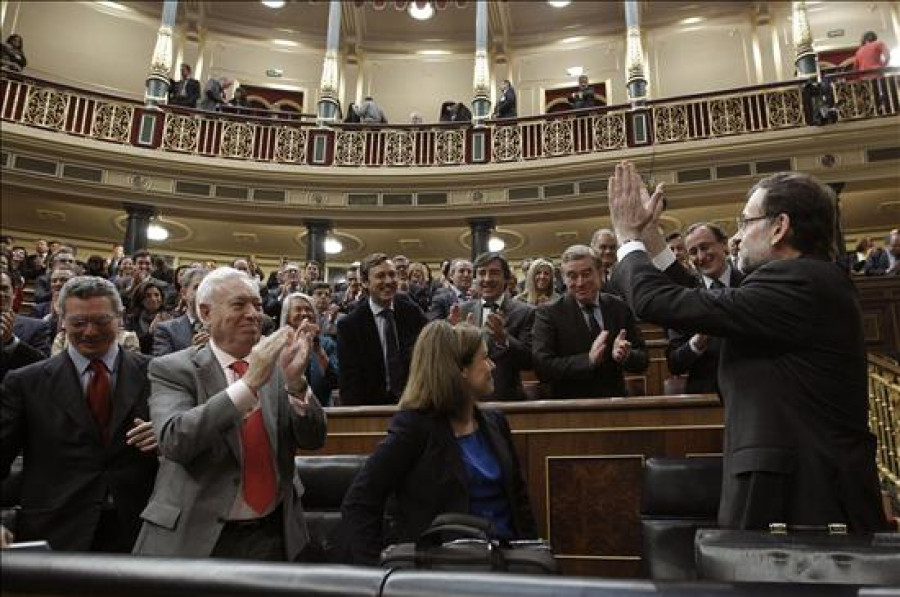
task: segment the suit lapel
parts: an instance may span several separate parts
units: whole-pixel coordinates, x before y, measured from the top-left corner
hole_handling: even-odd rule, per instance
[[[278,411],[278,400],[280,399],[278,387],[281,382],[281,377],[274,371],[269,382],[262,387],[260,391],[260,400],[263,419],[266,430],[268,435],[276,471],[279,467],[275,456],[278,452],[278,429],[277,425]]]
[[[102,445],[102,440],[99,431],[88,406],[86,397],[82,388],[80,376],[67,352],[64,352],[49,361],[44,365],[50,380],[48,388],[72,388],[71,392],[51,392],[51,395],[73,419],[93,437],[97,443]]]
[[[133,409],[141,390],[141,386],[145,377],[131,359],[127,357],[125,350],[120,347],[118,358],[115,390],[112,399],[112,413],[110,425],[110,438],[121,437],[117,434],[118,428],[124,424],[128,426],[131,422],[126,419]]]
[[[197,405],[204,404],[212,396],[227,389],[227,380],[218,361],[210,348],[207,345],[194,354],[192,359],[197,369],[199,384],[197,390]],[[241,454],[238,431],[225,434],[226,441],[239,462],[241,461]]]

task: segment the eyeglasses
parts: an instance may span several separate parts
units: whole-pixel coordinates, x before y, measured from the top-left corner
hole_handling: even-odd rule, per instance
[[[77,330],[84,330],[88,325],[92,324],[97,327],[105,327],[111,324],[117,317],[110,315],[101,315],[103,316],[91,317],[91,318],[74,316],[65,318],[65,324],[68,329]]]
[[[761,220],[769,219],[770,216],[766,215],[759,216],[746,218],[742,215],[740,215],[736,218],[736,222],[738,230],[742,230],[746,228],[747,225],[753,222]]]

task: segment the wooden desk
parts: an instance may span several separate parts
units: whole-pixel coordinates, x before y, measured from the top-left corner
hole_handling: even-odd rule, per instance
[[[687,457],[722,453],[722,412],[717,397],[681,395],[615,399],[569,400],[484,404],[507,413],[541,535],[549,538],[567,575],[639,576],[641,555],[640,512],[643,461],[649,457]],[[369,454],[383,436],[396,407],[342,407],[327,409],[329,432],[323,454]]]

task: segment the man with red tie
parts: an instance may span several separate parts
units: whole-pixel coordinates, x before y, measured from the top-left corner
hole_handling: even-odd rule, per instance
[[[135,554],[189,557],[211,557],[282,561],[296,561],[308,539],[301,504],[302,487],[295,471],[294,456],[298,448],[317,449],[324,444],[326,432],[325,414],[304,378],[312,342],[305,332],[286,327],[261,340],[262,306],[257,284],[245,273],[231,268],[218,268],[205,277],[196,292],[197,313],[209,330],[210,339],[207,345],[193,347],[153,360],[150,369],[152,388],[150,406],[162,458],[153,495],[141,516],[145,522],[134,548]]]
[[[24,453],[20,509],[14,531],[18,541],[47,540],[53,550],[73,551],[130,552],[140,528],[140,514],[150,496],[157,468],[156,443],[148,410],[149,382],[147,375],[149,357],[121,349],[116,339],[123,308],[116,286],[104,279],[84,276],[71,278],[59,291],[60,318],[68,340],[68,348],[53,358],[9,372],[0,391],[0,470],[4,479],[8,476],[11,464],[19,453]]]

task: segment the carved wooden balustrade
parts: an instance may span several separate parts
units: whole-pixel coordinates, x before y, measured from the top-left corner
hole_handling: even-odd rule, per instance
[[[162,151],[239,160],[338,168],[416,168],[497,164],[582,155],[747,135],[815,125],[810,88],[801,80],[652,101],[638,108],[621,105],[507,120],[487,120],[483,126],[455,123],[416,125],[369,125],[337,124],[327,127],[318,127],[312,118],[291,114],[249,115],[209,112],[165,106],[158,108],[146,107],[138,101],[92,92],[12,73],[0,76],[0,115],[3,121],[109,142]],[[827,75],[821,88],[835,107],[837,122],[898,116],[900,112],[900,69],[886,69],[876,72]]]

